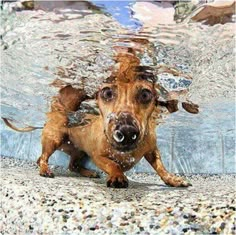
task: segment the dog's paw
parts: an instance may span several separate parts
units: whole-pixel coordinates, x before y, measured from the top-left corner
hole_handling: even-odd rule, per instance
[[[54,178],[54,173],[48,169],[47,171],[41,172],[40,171],[40,176],[50,178]]]
[[[108,177],[107,183],[107,187],[118,188],[127,188],[128,186],[128,180],[126,176],[122,174],[120,175],[113,175]]]
[[[193,185],[188,181],[185,179],[184,178],[173,175],[171,176],[169,176],[165,182],[166,185],[174,187],[188,187]]]
[[[98,173],[95,171],[87,169],[83,167],[75,167],[71,165],[70,164],[69,169],[72,172],[78,173],[83,177],[95,178],[99,178],[100,177]]]
[[[84,177],[95,178],[99,178],[100,177],[98,173],[95,171],[84,168],[80,168],[78,171],[80,175]]]

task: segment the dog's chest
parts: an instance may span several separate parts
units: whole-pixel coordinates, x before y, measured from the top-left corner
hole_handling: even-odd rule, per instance
[[[109,154],[109,158],[115,162],[120,165],[123,170],[127,170],[133,167],[141,158],[141,157],[134,156],[134,154],[130,153],[125,153],[119,152],[121,153],[111,153]]]

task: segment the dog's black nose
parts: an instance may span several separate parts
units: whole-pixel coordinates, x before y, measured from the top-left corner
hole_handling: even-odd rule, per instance
[[[137,141],[140,134],[139,129],[137,125],[135,120],[129,114],[125,113],[124,113],[119,116],[117,124],[113,134],[113,138],[118,146],[124,151],[132,149]]]
[[[117,144],[125,146],[127,146],[127,147],[132,145],[136,142],[137,142],[139,135],[139,131],[135,126],[127,125],[123,125],[114,131],[113,137]]]

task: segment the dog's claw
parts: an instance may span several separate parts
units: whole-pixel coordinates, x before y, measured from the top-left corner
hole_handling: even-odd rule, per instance
[[[54,178],[54,174],[50,171],[48,169],[48,171],[44,173],[40,173],[40,176],[50,178]]]
[[[180,177],[174,176],[176,177],[168,178],[168,180],[164,183],[167,185],[173,187],[188,187],[193,185],[187,180]]]
[[[90,178],[100,178],[100,175],[99,174],[95,172],[94,174],[93,172],[93,174],[88,177]]]
[[[127,188],[128,186],[128,179],[123,175],[119,176],[113,176],[109,177],[109,179],[107,181],[107,187],[116,188]]]
[[[178,187],[188,187],[193,185],[191,183],[187,181],[183,181]]]
[[[83,177],[94,178],[100,178],[99,174],[95,171],[87,169],[83,167],[76,167],[72,166],[72,168],[70,165],[69,170],[73,172],[78,173]]]
[[[96,172],[91,171],[90,173],[85,175],[81,174],[81,176],[91,178],[100,178],[100,175]]]
[[[125,182],[113,181],[115,182],[107,181],[107,187],[116,188],[127,188],[128,186],[128,182],[124,181]]]

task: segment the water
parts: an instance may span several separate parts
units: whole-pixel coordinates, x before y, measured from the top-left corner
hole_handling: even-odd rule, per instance
[[[159,85],[163,98],[194,102],[200,106],[200,113],[195,115],[187,113],[182,108],[176,113],[162,117],[161,122],[157,130],[160,148],[164,156],[164,161],[168,169],[178,172],[196,173],[201,172],[213,173],[236,172],[232,166],[235,162],[235,102],[234,98],[235,86],[235,46],[234,23],[218,24],[211,26],[200,23],[183,23],[177,24],[166,16],[164,23],[157,16],[159,4],[132,1],[123,2],[73,2],[68,5],[63,2],[36,2],[37,11],[10,11],[6,4],[1,12],[1,116],[12,119],[19,125],[43,126],[45,119],[45,113],[49,110],[51,97],[57,93],[60,84],[71,84],[84,88],[91,97],[103,81],[110,76],[115,64],[114,60],[115,48],[133,48],[138,51],[142,65],[148,66],[155,69],[159,66],[164,66],[172,68],[172,72],[164,71],[157,75]],[[40,152],[39,137],[40,133],[20,134],[9,131],[2,124],[1,139],[2,155],[7,155],[25,158],[36,159]],[[66,160],[61,155],[54,159],[57,164],[65,165]],[[145,163],[137,166],[136,170],[147,170]],[[167,7],[169,16],[174,10],[170,3]],[[152,11],[147,15],[150,4],[152,4]],[[178,71],[179,76],[173,76],[174,70]]]

